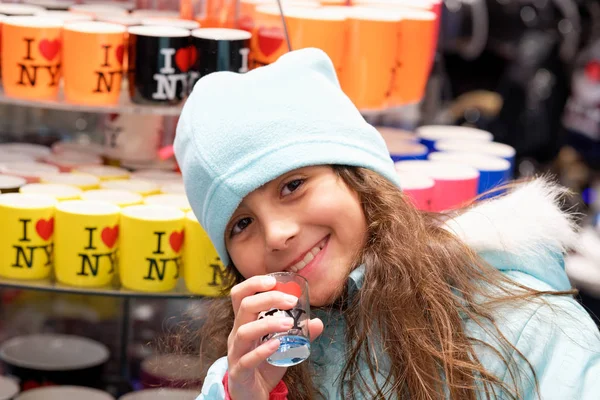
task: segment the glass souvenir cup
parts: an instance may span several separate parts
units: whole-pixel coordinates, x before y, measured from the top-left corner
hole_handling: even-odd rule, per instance
[[[287,310],[283,310],[275,308],[260,313],[259,319],[273,317],[290,317],[294,319],[294,324],[292,328],[286,331],[269,334],[261,338],[261,344],[275,338],[279,340],[280,344],[278,350],[273,354],[267,358],[267,362],[276,366],[287,367],[299,364],[308,358],[310,354],[310,340],[308,327],[308,323],[310,319],[310,310],[308,282],[305,278],[295,273],[289,272],[281,272],[277,273],[267,274],[276,278],[276,286],[271,290],[276,290],[297,297],[299,302],[292,308]]]

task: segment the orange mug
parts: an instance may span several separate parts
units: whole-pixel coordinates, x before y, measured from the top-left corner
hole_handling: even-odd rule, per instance
[[[433,8],[433,0],[354,0],[353,4],[357,6],[363,6],[380,8],[391,9],[399,9],[406,8],[411,9],[431,11]]]
[[[442,0],[356,0],[354,4],[365,6],[386,9],[422,11],[430,11],[435,14],[434,33],[433,41],[432,45],[426,44],[429,49],[430,46],[431,60],[430,68],[432,67],[436,51],[439,32],[442,7]],[[422,44],[421,38],[419,38],[420,43]]]
[[[406,10],[400,11],[402,18],[399,28],[398,39],[399,43],[395,68],[389,101],[390,106],[418,103],[422,99],[433,61],[433,56],[437,42],[437,27],[436,16],[432,11]]]
[[[8,16],[31,16],[39,14],[45,12],[45,7],[43,7],[31,4],[24,4],[4,2],[0,4],[0,14]]]
[[[2,52],[1,56],[2,72],[2,81],[5,93],[8,97],[43,100],[52,100],[57,98],[61,73],[62,28],[63,24],[61,20],[39,16],[16,16],[6,18],[3,23],[2,32]]]
[[[91,15],[95,18],[102,16],[111,15],[119,15],[124,16],[128,15],[128,11],[121,7],[119,7],[117,2],[110,3],[103,3],[95,4],[91,3],[85,4],[75,4],[69,7],[69,12],[80,13]]]
[[[280,10],[278,6],[272,4],[258,4],[246,7],[246,11],[253,20],[248,20],[243,14],[239,23],[241,28],[252,32],[250,60],[251,60],[251,69],[270,64],[289,51],[285,36]],[[303,17],[302,11],[309,9],[315,10],[320,8],[318,2],[306,1],[291,1],[282,3],[283,12],[286,17],[286,23],[289,30],[290,19],[287,18],[289,13],[296,15],[291,23],[296,27],[296,38],[303,35],[304,39],[310,38],[306,43],[314,42],[314,40],[319,40],[316,35],[310,32],[297,32],[303,27],[298,25],[298,17]],[[331,14],[328,22],[333,22],[332,31],[339,30],[339,24],[335,23],[337,19],[331,19]],[[321,30],[325,28],[319,27],[315,24],[310,27]],[[310,47],[309,45],[297,47],[291,42],[292,48]],[[343,51],[343,46],[336,51]]]
[[[252,33],[255,24],[256,10],[257,6],[273,4],[270,0],[240,0],[240,6],[239,17],[237,23],[238,28]]]
[[[291,7],[285,10],[285,18],[292,48],[297,49],[312,47],[318,48],[326,52],[334,64],[337,74],[340,75],[343,67],[344,59],[343,61],[347,31],[346,14],[343,10],[339,10],[334,7],[328,8]]]
[[[93,20],[93,16],[79,13],[75,13],[67,11],[61,10],[49,10],[37,15],[41,16],[59,19],[65,23],[80,21],[89,21]]]
[[[359,109],[364,110],[375,110],[383,108],[389,92],[393,76],[392,74],[396,63],[396,53],[398,49],[398,31],[401,18],[398,13],[373,8],[359,7],[347,7],[348,35],[347,49],[343,72],[340,77],[341,87]]]
[[[320,0],[320,4],[323,6],[350,6],[350,1],[348,0]]]
[[[1,14],[0,15],[0,55],[1,53],[1,45],[2,39],[1,41],[2,30],[2,26],[3,22],[6,17],[5,15]],[[1,72],[1,59],[0,61],[0,74]]]
[[[204,28],[208,28],[212,27],[219,28],[232,28],[236,25],[237,11],[237,0],[207,0],[202,2],[203,4],[203,13],[196,15],[194,19]],[[186,13],[182,13],[182,17],[187,17]]]
[[[282,55],[288,52],[288,48],[280,15],[279,7],[270,5],[262,5],[256,7],[256,11],[253,30],[253,34],[250,45],[251,51],[251,69],[270,64],[276,61]]]
[[[65,24],[64,33],[65,44],[63,57],[64,69],[64,89],[66,101],[79,104],[98,105],[112,105],[117,104],[120,96],[124,57],[126,49],[124,41],[126,26],[105,22],[87,21]],[[80,52],[85,49],[85,56]]]

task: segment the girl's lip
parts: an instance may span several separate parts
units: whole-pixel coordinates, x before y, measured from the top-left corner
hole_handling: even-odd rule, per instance
[[[295,265],[305,258],[304,257],[308,254],[307,253],[322,242],[325,241],[323,248],[326,244],[327,239],[328,240],[329,235],[327,235],[327,236],[320,240],[308,250],[305,252],[295,260],[288,265],[284,270],[285,271],[289,271],[291,267]]]
[[[327,250],[330,237],[330,235],[328,235],[325,239],[325,243],[323,247],[319,252],[304,268],[299,271],[298,270],[298,274],[306,278],[316,267],[320,262],[323,258],[326,251]]]

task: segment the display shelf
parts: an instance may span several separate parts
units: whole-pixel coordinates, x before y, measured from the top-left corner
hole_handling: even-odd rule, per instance
[[[3,89],[0,89],[0,104],[4,104],[47,109],[69,111],[99,113],[110,114],[114,113],[123,114],[147,114],[169,116],[179,116],[184,103],[175,106],[161,105],[143,105],[132,103],[126,90],[122,89],[118,105],[85,105],[66,102],[62,90],[59,93],[57,100],[34,100],[15,98],[6,96]]]
[[[113,106],[103,105],[85,105],[66,102],[62,90],[59,93],[57,100],[37,100],[23,99],[6,96],[2,88],[0,88],[0,104],[14,105],[26,107],[68,111],[110,114],[114,113],[121,114],[145,114],[169,116],[179,116],[182,110],[185,100],[178,105],[173,106],[163,105],[142,105],[131,102],[128,92],[126,88],[122,88],[119,103]],[[373,118],[390,114],[406,114],[408,111],[412,115],[418,107],[419,103],[413,103],[371,110],[367,109],[361,109],[360,112],[365,118]]]
[[[0,288],[9,288],[31,290],[90,295],[109,296],[127,298],[157,298],[188,299],[199,298],[203,297],[189,292],[185,287],[183,281],[178,282],[177,286],[173,291],[165,292],[143,292],[131,291],[115,285],[106,287],[96,288],[75,287],[62,284],[51,279],[39,280],[16,280],[0,277]]]

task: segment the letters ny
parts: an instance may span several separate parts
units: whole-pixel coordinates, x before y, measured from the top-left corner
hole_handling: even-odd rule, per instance
[[[152,94],[152,98],[158,100],[174,100],[177,96],[177,89],[179,86],[182,95],[187,90],[188,82],[188,74],[186,73],[175,74],[175,70],[173,67],[173,60],[176,50],[173,48],[164,48],[160,50],[164,60],[164,66],[160,69],[158,74],[154,74],[153,77],[157,84],[156,92]]]
[[[49,267],[52,263],[53,244],[51,244],[36,246],[27,245],[31,240],[29,236],[29,228],[31,225],[31,219],[18,219],[22,223],[23,231],[23,236],[19,239],[18,244],[12,246],[15,250],[15,261],[11,266],[14,268],[33,268],[36,253],[41,255],[37,257],[44,257],[43,267]]]

